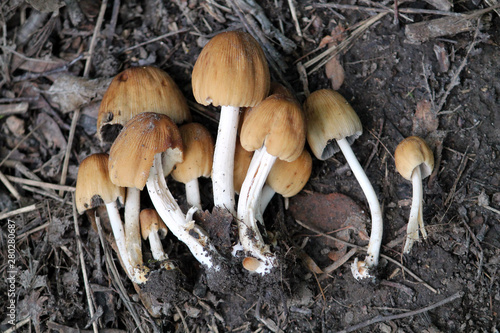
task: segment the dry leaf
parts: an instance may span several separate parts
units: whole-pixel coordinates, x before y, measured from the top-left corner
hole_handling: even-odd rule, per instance
[[[338,56],[336,56],[326,63],[325,68],[325,73],[327,77],[331,82],[331,88],[334,90],[338,90],[342,85],[344,81],[345,77],[345,73],[342,65],[341,64]]]
[[[415,114],[413,118],[413,134],[418,135],[424,137],[429,133],[436,131],[439,125],[439,121],[435,113],[432,109],[432,103],[427,100],[422,100],[417,103]]]

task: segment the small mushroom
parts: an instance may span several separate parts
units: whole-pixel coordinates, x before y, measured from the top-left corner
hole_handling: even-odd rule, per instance
[[[400,142],[396,148],[395,153],[395,160],[396,168],[401,175],[406,179],[412,181],[413,193],[412,202],[407,229],[406,241],[404,247],[403,252],[408,253],[410,252],[414,242],[419,240],[419,227],[423,238],[427,239],[427,233],[424,226],[423,217],[423,191],[422,180],[431,174],[434,168],[434,157],[432,151],[422,138],[415,136],[411,136]]]
[[[182,140],[178,128],[169,117],[159,114],[146,112],[136,116],[127,123],[111,147],[109,163],[109,168],[111,181],[116,184],[141,190],[146,186],[153,204],[156,210],[169,229],[181,242],[185,243],[196,259],[208,269],[218,270],[218,266],[214,261],[214,257],[217,253],[204,230],[197,226],[192,219],[192,209],[186,216],[181,209],[168,188],[165,180],[162,161],[168,156],[172,165],[182,161]]]
[[[383,229],[383,220],[382,213],[378,199],[372,186],[362,167],[354,154],[350,145],[354,140],[362,134],[362,126],[358,116],[346,100],[338,92],[328,89],[324,89],[313,92],[305,101],[305,107],[308,128],[307,135],[308,142],[315,156],[321,160],[327,159],[340,149],[344,155],[354,175],[358,181],[367,199],[371,213],[372,225],[366,260],[360,261],[356,258],[351,268],[354,278],[359,279],[372,277],[370,271],[378,265]]]
[[[276,256],[270,252],[269,247],[265,244],[257,225],[255,216],[260,202],[261,192],[271,168],[278,158],[290,162],[298,158],[303,150],[305,142],[305,121],[301,107],[294,98],[280,94],[270,96],[254,107],[247,111],[241,130],[240,139],[242,147],[248,151],[255,151],[240,192],[237,212],[239,233],[239,237],[242,247],[247,254],[256,258],[262,263],[254,272],[261,274],[266,274],[276,267]]]
[[[214,147],[214,143],[210,132],[202,125],[198,123],[188,123],[179,128],[183,143],[184,149],[184,161],[176,164],[171,174],[174,179],[185,184],[186,193],[186,197],[188,204],[200,210],[202,209],[198,178],[201,177],[210,177],[212,170]]]
[[[155,260],[162,261],[168,261],[162,266],[168,269],[174,269],[175,265],[169,260],[168,255],[164,251],[161,240],[165,238],[168,232],[168,228],[158,214],[155,209],[148,208],[142,210],[140,214],[141,234],[144,240],[149,240],[152,255]]]
[[[79,167],[75,194],[75,198],[77,209],[80,214],[89,209],[95,208],[104,202],[107,210],[111,226],[116,243],[118,251],[127,274],[132,281],[139,284],[146,281],[147,268],[136,262],[132,261],[127,250],[125,233],[123,223],[120,216],[117,204],[117,200],[122,203],[125,196],[125,188],[117,186],[110,181],[108,170],[108,154],[104,153],[90,155],[81,162]]]
[[[233,178],[233,168],[235,145],[240,107],[254,106],[267,96],[270,85],[270,77],[268,65],[263,51],[258,42],[249,33],[238,31],[230,31],[217,34],[207,43],[200,54],[194,66],[192,74],[192,84],[194,97],[199,104],[221,106],[221,113],[215,147],[212,172],[212,178],[215,207],[225,208],[235,216],[235,204]]]

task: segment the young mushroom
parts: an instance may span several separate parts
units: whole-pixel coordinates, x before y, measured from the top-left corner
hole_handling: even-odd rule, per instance
[[[171,174],[174,179],[185,184],[187,202],[191,207],[195,207],[200,210],[202,209],[198,178],[201,177],[210,177],[212,169],[214,147],[214,143],[210,132],[202,125],[198,123],[188,123],[179,128],[183,143],[184,149],[184,161],[176,164]]]
[[[263,50],[256,40],[249,33],[238,31],[230,31],[217,34],[207,43],[200,54],[194,66],[192,74],[192,84],[194,97],[199,104],[221,106],[221,111],[212,167],[212,178],[215,207],[225,208],[235,216],[235,204],[233,180],[233,166],[235,145],[240,107],[254,106],[267,96],[270,85],[270,75],[268,65]]]
[[[175,267],[172,262],[168,261],[169,259],[167,255],[164,251],[161,240],[165,238],[168,232],[168,229],[163,221],[158,214],[155,209],[148,208],[142,210],[140,214],[141,234],[144,240],[149,240],[151,252],[154,259],[160,261],[167,261],[162,265],[167,269],[174,269]]]
[[[396,168],[401,175],[406,179],[412,181],[413,193],[412,202],[407,229],[406,241],[404,246],[403,253],[408,253],[410,252],[414,242],[419,240],[419,227],[423,238],[427,239],[427,233],[424,226],[423,217],[423,191],[422,180],[432,173],[434,166],[434,157],[432,151],[421,137],[412,136],[405,139],[399,143],[395,151],[395,160]]]
[[[108,154],[104,153],[90,155],[84,159],[79,166],[75,195],[76,206],[79,213],[81,214],[86,210],[95,208],[104,202],[106,207],[118,251],[127,274],[132,281],[138,284],[146,282],[147,268],[143,267],[142,262],[135,262],[129,255],[126,245],[126,239],[123,224],[118,210],[117,199],[122,203],[125,196],[125,188],[114,185],[110,180],[108,170]]]
[[[260,203],[261,192],[271,168],[277,159],[291,162],[299,157],[303,150],[305,142],[305,123],[302,109],[295,99],[284,95],[272,95],[247,112],[241,130],[240,139],[242,147],[248,151],[255,151],[240,192],[237,212],[239,233],[239,237],[242,247],[247,254],[260,262],[254,272],[261,274],[266,274],[276,267],[276,257],[270,251],[268,246],[264,242],[256,222],[256,212]]]
[[[146,112],[136,116],[127,123],[111,147],[109,163],[110,178],[112,182],[121,186],[132,187],[142,190],[146,185],[153,204],[158,213],[169,229],[179,240],[185,243],[194,256],[205,268],[218,270],[218,264],[214,262],[214,257],[217,253],[205,232],[191,220],[192,210],[185,216],[168,188],[164,176],[162,159],[172,164],[182,161],[182,140],[178,128],[169,117],[159,114]]]
[[[373,187],[352,150],[350,144],[362,134],[362,125],[356,113],[346,100],[336,91],[328,89],[323,89],[313,92],[307,99],[304,106],[307,120],[307,140],[315,156],[321,160],[327,159],[340,149],[344,155],[353,173],[360,185],[366,197],[371,213],[372,224],[370,238],[367,251],[367,255],[364,261],[360,261],[356,258],[351,267],[354,278],[360,279],[373,277],[370,271],[378,265],[383,229],[383,220],[380,205]]]

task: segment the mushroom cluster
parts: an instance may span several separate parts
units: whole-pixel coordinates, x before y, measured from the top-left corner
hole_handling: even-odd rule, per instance
[[[305,145],[306,141],[317,160],[324,160],[341,151],[365,195],[371,214],[371,231],[366,257],[362,260],[355,259],[350,268],[355,279],[373,278],[379,260],[383,229],[383,214],[375,191],[350,146],[362,133],[362,125],[354,110],[338,92],[328,89],[315,90],[301,105],[290,90],[270,80],[269,68],[262,48],[250,34],[238,31],[228,31],[217,35],[204,47],[193,68],[192,85],[194,98],[202,105],[222,106],[215,143],[207,127],[193,122],[186,100],[172,78],[163,70],[150,66],[129,68],[118,74],[112,81],[102,100],[97,121],[97,135],[102,143],[112,143],[109,153],[91,155],[81,163],[77,179],[76,198],[78,211],[82,213],[102,204],[106,206],[118,253],[129,278],[138,285],[147,281],[149,270],[143,260],[142,239],[149,244],[152,257],[168,270],[177,268],[163,248],[162,241],[168,233],[187,246],[195,259],[208,271],[218,272],[225,263],[237,263],[249,272],[265,275],[279,268],[278,258],[266,240],[264,211],[276,192],[286,199],[301,191],[309,179],[312,168],[312,157]],[[422,177],[429,175],[433,167],[433,154],[421,138],[412,137],[403,141],[396,150],[396,167],[402,175],[413,183],[414,195],[404,250],[407,254],[418,237],[418,229],[426,237],[422,216]],[[214,214],[227,212],[239,229],[230,254],[220,253],[208,233],[195,222],[195,212],[204,208],[199,186],[199,177],[212,177]],[[184,184],[188,208],[183,210],[168,187],[166,179],[170,175],[176,181]],[[141,204],[141,194],[146,188],[150,200]],[[124,204],[123,222],[118,208]]]

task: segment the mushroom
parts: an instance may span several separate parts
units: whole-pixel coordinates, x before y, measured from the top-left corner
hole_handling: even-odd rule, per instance
[[[370,271],[378,265],[383,229],[383,219],[380,205],[373,187],[352,150],[350,144],[362,134],[362,125],[356,113],[346,100],[338,92],[328,89],[322,89],[312,93],[307,99],[304,106],[307,120],[307,140],[315,156],[321,160],[329,159],[340,147],[353,173],[360,185],[366,197],[371,213],[372,224],[370,238],[366,256],[364,261],[358,261],[357,257],[351,267],[354,278],[360,279],[373,277]]]
[[[97,135],[102,142],[113,142],[125,123],[136,115],[143,112],[152,112],[165,114],[171,118],[176,124],[191,120],[191,116],[187,102],[181,91],[171,77],[164,71],[158,68],[151,66],[145,66],[141,67],[132,67],[127,69],[116,75],[110,84],[104,95],[99,108],[97,122]]]
[[[210,132],[202,125],[198,123],[188,123],[179,128],[183,143],[184,149],[184,161],[176,164],[171,174],[174,179],[185,184],[186,193],[186,197],[188,204],[201,210],[202,208],[200,195],[198,177],[210,177],[212,170],[214,147],[214,143]]]
[[[229,31],[218,34],[207,43],[201,52],[193,68],[192,77],[193,94],[197,102],[203,105],[221,106],[221,111],[212,167],[212,178],[215,207],[224,208],[235,215],[235,204],[233,180],[233,168],[235,145],[240,107],[254,106],[267,96],[270,85],[270,77],[268,65],[262,48],[254,38],[248,33],[239,31]]]
[[[206,232],[192,221],[192,209],[185,216],[168,188],[164,176],[162,160],[170,160],[170,164],[182,161],[182,140],[178,128],[169,117],[159,114],[146,112],[136,116],[126,123],[123,129],[116,139],[111,148],[109,163],[110,178],[112,182],[121,186],[136,188],[140,190],[147,186],[150,197],[158,213],[169,229],[181,242],[185,243],[197,260],[208,269],[220,269],[214,261],[214,256],[217,252],[210,242]]]
[[[291,162],[278,159],[273,166],[267,178],[266,184],[263,186],[261,198],[256,215],[257,220],[263,223],[263,217],[262,215],[275,193],[281,194],[286,199],[292,197],[302,190],[309,178],[312,170],[312,160],[311,156],[307,150],[304,150],[298,158]]]
[[[125,196],[125,188],[114,185],[110,180],[108,170],[108,154],[104,153],[100,153],[91,155],[84,159],[79,166],[75,195],[76,206],[79,213],[81,214],[86,210],[98,207],[103,202],[105,204],[118,251],[127,274],[132,281],[138,284],[145,283],[148,270],[139,263],[131,261],[126,246],[126,239],[122,221],[118,210],[117,199],[122,203]]]
[[[234,169],[233,178],[235,193],[239,195],[241,188],[249,167],[251,161],[254,153],[246,150],[242,147],[240,141],[239,137],[237,137],[235,149],[234,164]]]
[[[168,255],[164,252],[161,240],[165,238],[168,232],[168,229],[163,221],[158,214],[155,209],[148,208],[142,210],[140,214],[141,234],[143,239],[145,240],[149,239],[150,246],[153,258],[159,261],[165,261],[169,260]],[[168,261],[162,266],[168,269],[174,269],[175,267],[172,262]]]
[[[302,109],[295,99],[284,95],[271,95],[256,106],[249,110],[246,115],[241,130],[240,139],[242,147],[248,151],[255,151],[240,192],[237,212],[239,233],[239,239],[244,250],[249,255],[260,261],[260,266],[255,269],[255,273],[264,274],[269,273],[276,265],[276,256],[270,253],[269,247],[265,244],[256,222],[255,214],[260,201],[261,190],[274,163],[278,158],[290,162],[299,157],[303,150],[305,142],[305,123]]]
[[[397,171],[406,179],[412,181],[413,193],[412,202],[407,229],[406,241],[404,247],[403,252],[408,253],[410,252],[414,242],[419,240],[419,227],[423,238],[427,239],[427,233],[424,226],[423,217],[423,193],[422,180],[432,173],[434,166],[434,157],[432,151],[422,138],[415,136],[410,136],[399,143],[395,151],[395,162]]]

